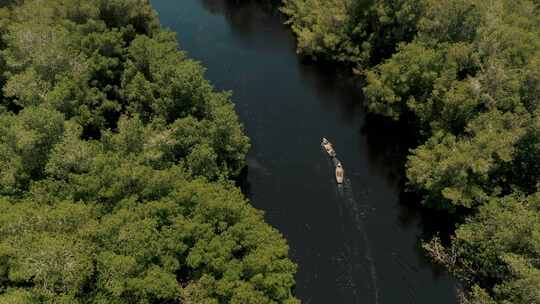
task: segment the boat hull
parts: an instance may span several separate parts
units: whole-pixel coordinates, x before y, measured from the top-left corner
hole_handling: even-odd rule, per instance
[[[343,183],[344,175],[344,171],[342,167],[337,167],[336,170],[335,174],[336,176],[336,181],[338,184],[342,184]]]

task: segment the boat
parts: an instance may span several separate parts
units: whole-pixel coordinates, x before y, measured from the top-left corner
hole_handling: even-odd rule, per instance
[[[342,184],[343,183],[344,175],[344,170],[341,164],[342,163],[338,163],[336,167],[335,176],[336,174],[336,180],[338,184]]]
[[[321,144],[325,150],[329,155],[331,157],[335,157],[336,155],[335,149],[334,151],[332,144],[327,140],[327,139],[323,137],[322,139],[322,143]]]

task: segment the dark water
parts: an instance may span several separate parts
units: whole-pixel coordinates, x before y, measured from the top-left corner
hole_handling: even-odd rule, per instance
[[[294,39],[278,12],[269,5],[250,1],[204,0],[152,0],[163,25],[178,33],[180,46],[208,68],[207,76],[218,89],[234,91],[233,99],[253,146],[248,158],[248,170],[245,188],[254,206],[265,211],[267,221],[283,233],[291,245],[291,258],[299,264],[295,294],[305,303],[455,303],[454,282],[448,275],[434,268],[422,255],[420,240],[431,235],[445,221],[438,216],[421,212],[401,194],[402,186],[403,157],[406,153],[407,141],[401,129],[367,117],[362,107],[361,88],[347,76],[302,63],[296,54]],[[320,140],[323,135],[332,141],[346,170],[346,181],[343,187],[337,187],[333,175],[333,164],[320,148]]]

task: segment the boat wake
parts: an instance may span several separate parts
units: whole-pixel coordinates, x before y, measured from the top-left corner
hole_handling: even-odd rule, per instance
[[[358,247],[363,249],[363,258],[366,262],[365,267],[368,269],[358,269],[360,271],[367,271],[370,276],[369,286],[373,293],[372,299],[375,304],[379,304],[379,290],[377,284],[377,272],[367,232],[364,222],[369,207],[365,204],[361,204],[356,200],[351,181],[349,178],[345,177],[343,183],[337,185],[337,194],[343,203],[344,211],[342,215],[350,218],[355,228],[359,233],[361,239],[351,240],[352,246],[346,245],[339,259],[345,269],[343,275],[344,287],[348,287],[352,288],[356,304],[361,302],[360,296],[357,292],[358,288],[353,277],[356,271],[358,267],[357,260],[362,254],[354,249],[354,244],[359,242]],[[340,161],[334,157],[329,164],[333,169]]]
[[[379,304],[379,292],[377,284],[377,275],[375,263],[372,253],[370,244],[364,222],[367,212],[367,206],[362,206],[356,201],[350,179],[346,178],[343,184],[338,186],[338,194],[343,201],[347,212],[345,213],[351,216],[356,228],[360,234],[362,243],[364,250],[364,257],[367,262],[368,270],[370,274],[371,284],[374,293],[373,298],[375,304]]]

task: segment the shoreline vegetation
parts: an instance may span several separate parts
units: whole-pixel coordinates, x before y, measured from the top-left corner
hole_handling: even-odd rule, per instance
[[[513,1],[507,0],[480,1],[476,0],[283,0],[282,12],[287,15],[289,24],[296,35],[300,54],[311,59],[350,67],[365,79],[364,95],[369,111],[397,120],[405,121],[416,128],[422,144],[410,151],[405,169],[408,189],[420,194],[426,207],[440,209],[461,217],[450,244],[442,244],[438,237],[424,242],[424,248],[434,261],[442,264],[465,284],[462,302],[475,304],[540,303],[540,22],[540,2],[524,0]]]
[[[230,180],[243,168],[249,144],[227,92],[217,92],[204,77],[204,68],[179,49],[174,34],[161,29],[157,16],[147,0],[49,0],[0,1],[0,196],[0,303],[94,303],[209,303],[300,303],[292,294],[296,265],[288,259],[288,245],[281,234],[264,222],[263,214],[252,207]]]

